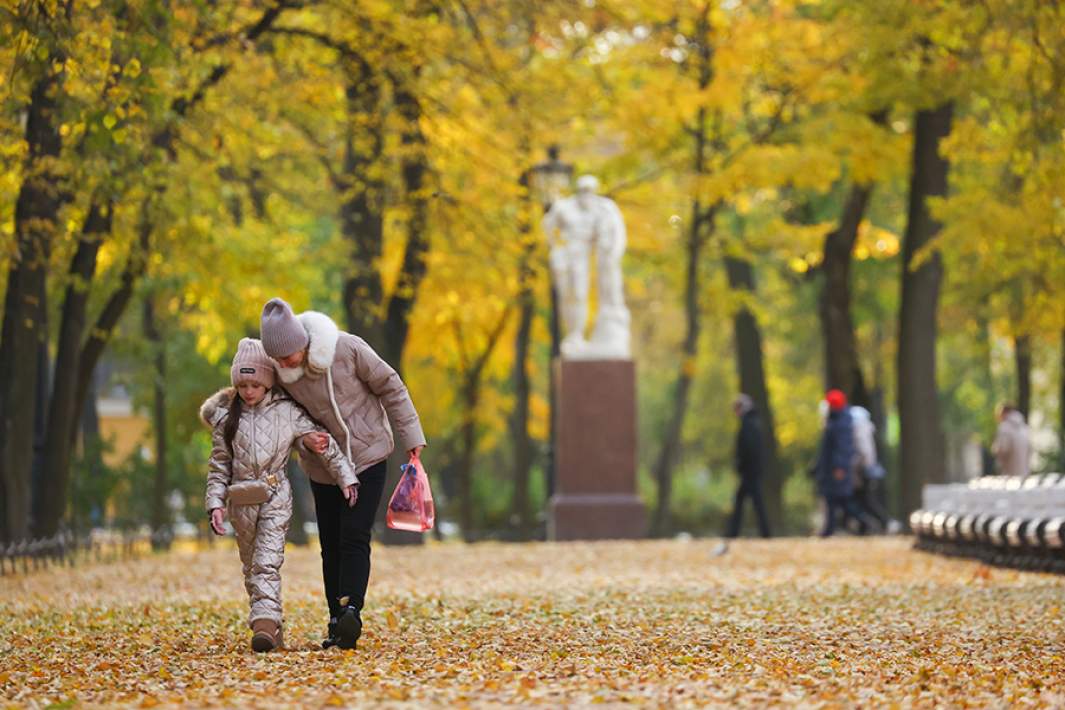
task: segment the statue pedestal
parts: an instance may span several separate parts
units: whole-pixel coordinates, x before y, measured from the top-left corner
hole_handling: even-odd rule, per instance
[[[556,492],[549,503],[548,540],[558,540],[643,538],[647,532],[646,511],[636,492],[636,417],[635,366],[631,360],[556,360],[556,474]]]

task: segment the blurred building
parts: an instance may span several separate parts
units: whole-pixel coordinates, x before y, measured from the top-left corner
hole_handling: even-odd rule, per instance
[[[143,447],[142,456],[148,460],[152,457],[151,447],[147,445],[151,436],[151,421],[146,412],[137,411],[129,391],[123,380],[123,368],[112,359],[102,359],[95,371],[91,404],[95,403],[95,414],[92,406],[87,407],[83,422],[84,432],[93,431],[93,421],[95,417],[95,428],[101,440],[108,444],[102,456],[103,463],[109,467],[116,467]]]

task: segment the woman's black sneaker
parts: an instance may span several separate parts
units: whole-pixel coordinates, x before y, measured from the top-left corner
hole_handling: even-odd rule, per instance
[[[361,635],[362,625],[361,619],[358,611],[349,605],[343,611],[341,615],[338,619],[335,627],[337,646],[342,649],[354,649],[358,640]]]

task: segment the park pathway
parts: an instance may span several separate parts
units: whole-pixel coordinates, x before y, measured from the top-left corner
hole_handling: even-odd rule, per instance
[[[632,543],[432,545],[418,549],[376,547],[364,636],[356,652],[317,651],[324,621],[320,611],[318,557],[314,549],[291,549],[284,568],[287,651],[258,657],[246,650],[245,604],[236,551],[223,545],[200,552],[150,556],[136,561],[0,578],[0,700],[19,707],[174,704],[272,707],[349,705],[480,707],[514,704],[550,706],[627,703],[672,707],[800,704],[806,706],[1065,705],[1065,578],[995,569],[914,552],[906,539],[849,539],[739,541],[725,558],[710,558],[711,541],[652,541]]]

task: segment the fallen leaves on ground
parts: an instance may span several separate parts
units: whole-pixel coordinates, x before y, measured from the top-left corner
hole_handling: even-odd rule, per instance
[[[0,579],[0,697],[17,706],[122,704],[143,707],[183,704],[269,707],[298,705],[473,706],[513,704],[783,705],[1065,705],[1065,638],[1061,616],[1065,578],[982,568],[975,563],[916,553],[905,539],[852,539],[739,541],[725,557],[712,558],[710,542],[433,545],[415,549],[376,546],[363,638],[356,651],[318,650],[325,622],[317,551],[291,548],[283,570],[288,650],[259,656],[249,651],[245,599],[235,549],[217,549]]]

